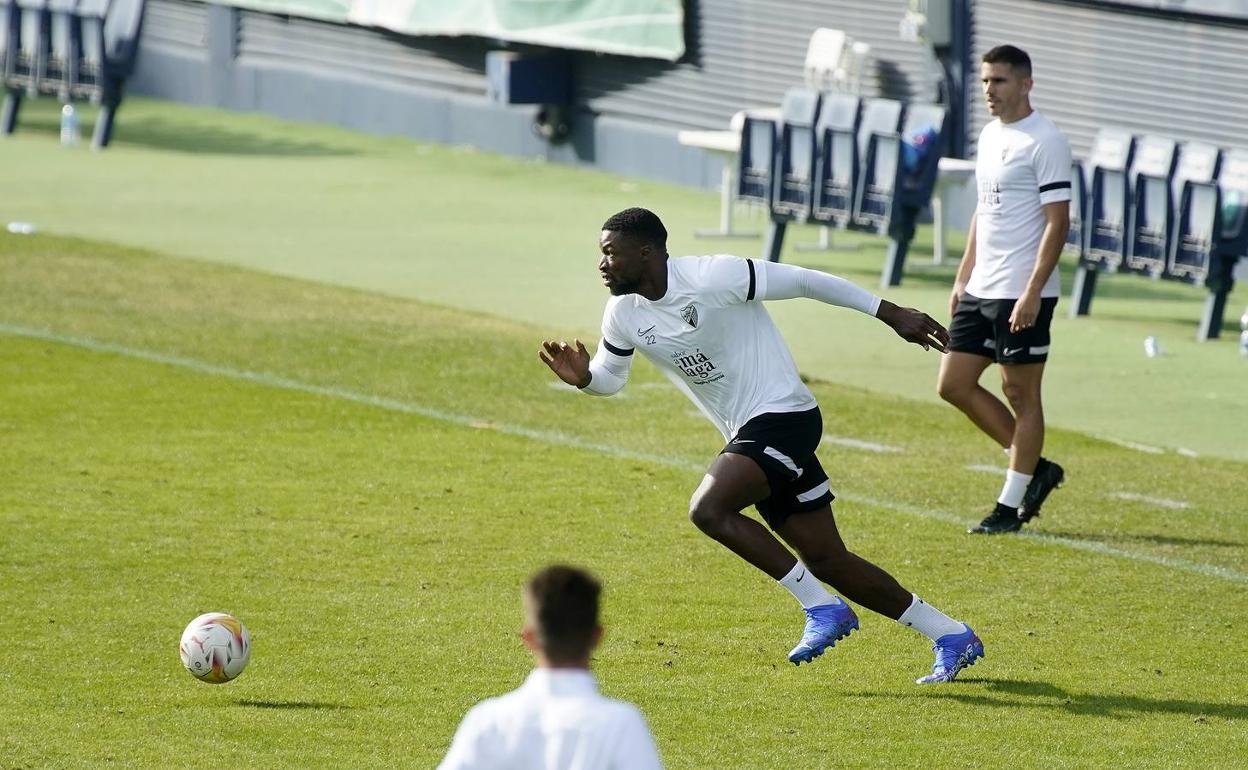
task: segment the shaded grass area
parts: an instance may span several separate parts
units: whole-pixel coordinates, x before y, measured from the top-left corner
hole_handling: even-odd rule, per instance
[[[272,273],[406,297],[539,325],[549,334],[595,338],[605,296],[595,274],[597,226],[613,211],[638,203],[657,210],[669,226],[672,253],[759,252],[758,241],[694,240],[691,231],[716,220],[716,195],[562,166],[275,120],[138,99],[127,101],[119,119],[116,145],[101,153],[63,149],[54,142],[55,106],[37,99],[26,106],[20,132],[0,145],[0,219],[31,221],[45,231],[156,249],[166,254],[241,265]],[[1194,340],[1204,292],[1198,288],[1128,276],[1102,277],[1091,317],[1070,321],[1059,304],[1051,363],[1046,373],[1046,415],[1051,425],[1168,448],[1248,460],[1242,395],[1248,370],[1235,351],[1234,334],[1203,345]],[[871,318],[833,314],[813,302],[774,303],[773,311],[806,374],[843,384],[935,403],[936,360],[918,370]],[[796,251],[795,244],[815,240],[813,228],[791,227],[784,260],[838,273],[865,286],[877,286],[887,244],[881,239],[837,232],[833,240],[859,249],[826,253]],[[931,232],[921,227],[902,287],[887,290],[888,297],[945,318],[957,254],[938,266],[930,264]],[[1232,329],[1248,298],[1241,286],[1228,303],[1228,326]],[[1141,341],[1155,335],[1168,355],[1146,359]],[[1074,264],[1062,265],[1067,292]]]
[[[720,443],[715,432],[645,365],[619,399],[597,401],[554,387],[535,355],[542,329],[492,317],[69,239],[35,237],[0,243],[0,409],[0,591],[6,665],[0,666],[0,750],[12,766],[434,765],[467,707],[520,682],[529,664],[517,640],[519,583],[539,564],[558,559],[588,565],[605,579],[607,639],[595,662],[606,692],[641,705],[670,767],[742,766],[1122,765],[1233,766],[1247,749],[1248,706],[1238,685],[1245,584],[1172,566],[1199,563],[1242,574],[1248,528],[1237,503],[1244,463],[1134,452],[1075,433],[1055,431],[1050,443],[1072,472],[1069,485],[1052,496],[1036,531],[1115,546],[1120,555],[1081,551],[1032,537],[970,538],[940,514],[978,519],[996,495],[998,478],[965,467],[1001,461],[951,410],[825,382],[814,382],[830,435],[873,440],[903,450],[883,456],[828,443],[820,452],[842,499],[836,510],[848,542],[930,601],[973,623],[988,644],[988,657],[950,687],[919,689],[910,682],[931,664],[924,639],[866,612],[861,632],[813,666],[793,669],[783,659],[802,622],[790,597],[687,525],[684,502]],[[209,609],[232,611],[250,625],[254,647],[250,669],[228,686],[202,686],[180,670],[175,646],[184,622]],[[290,389],[292,381],[385,400],[374,405]],[[1180,511],[1111,496],[1120,490],[1187,502]],[[165,364],[99,348],[96,342],[180,358]],[[75,344],[12,334],[14,326],[80,338]],[[607,454],[613,448],[658,459]]]

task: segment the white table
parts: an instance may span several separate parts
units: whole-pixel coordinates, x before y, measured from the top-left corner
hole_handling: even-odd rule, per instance
[[[975,160],[970,160],[942,157],[939,161],[937,178],[930,203],[933,222],[933,264],[942,265],[945,256],[944,217],[944,197],[951,189],[965,184],[968,180],[973,178],[975,173]]]
[[[699,230],[694,233],[699,237],[758,237],[758,232],[737,231],[733,229],[733,212],[735,195],[737,158],[740,147],[740,130],[738,126],[737,130],[687,130],[678,132],[678,140],[681,145],[696,147],[721,156],[723,162],[721,176],[720,224],[718,230]]]

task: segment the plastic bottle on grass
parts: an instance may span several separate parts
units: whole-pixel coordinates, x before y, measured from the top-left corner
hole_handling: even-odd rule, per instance
[[[73,104],[65,104],[62,109],[61,113],[60,132],[60,139],[63,146],[73,146],[78,144],[80,139],[80,128],[79,119]]]

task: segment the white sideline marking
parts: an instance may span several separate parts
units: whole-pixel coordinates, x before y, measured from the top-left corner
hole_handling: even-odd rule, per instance
[[[1097,438],[1122,447],[1150,454],[1158,455],[1166,453],[1164,449],[1157,447],[1140,443],[1124,440],[1106,436],[1098,436]]]
[[[964,467],[969,470],[997,475],[1005,475],[1007,469],[1003,467],[983,464],[971,464]]]
[[[1130,501],[1137,501],[1161,507],[1178,510],[1192,508],[1191,504],[1185,501],[1154,497],[1125,491],[1110,492],[1110,497]]]
[[[211,364],[194,359],[169,355],[0,322],[0,332],[16,336],[72,346],[96,352],[106,353],[183,368],[202,373],[299,392],[323,396],[479,429],[485,429],[556,445],[588,450],[615,457],[647,462],[688,471],[702,473],[705,465],[680,458],[635,451],[616,446],[589,441],[555,431],[538,430],[479,418],[334,387],[320,386],[273,375]],[[1039,533],[1021,532],[1020,536],[1041,542],[1113,557],[1152,564],[1248,585],[1248,574],[1215,565],[1125,550],[1095,542]],[[947,512],[854,494],[839,494],[840,499],[921,518],[944,522],[961,528],[969,524],[964,518]]]
[[[903,451],[902,449],[886,445],[845,437],[829,435],[826,435],[822,438],[821,443],[829,443],[856,449],[879,453],[899,453]]]

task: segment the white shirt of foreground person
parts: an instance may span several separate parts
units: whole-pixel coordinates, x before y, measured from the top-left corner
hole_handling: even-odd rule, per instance
[[[534,668],[522,686],[507,694],[480,702],[467,713],[439,770],[647,770],[663,768],[655,744],[640,711],[631,704],[601,696],[593,673],[585,668]]]

